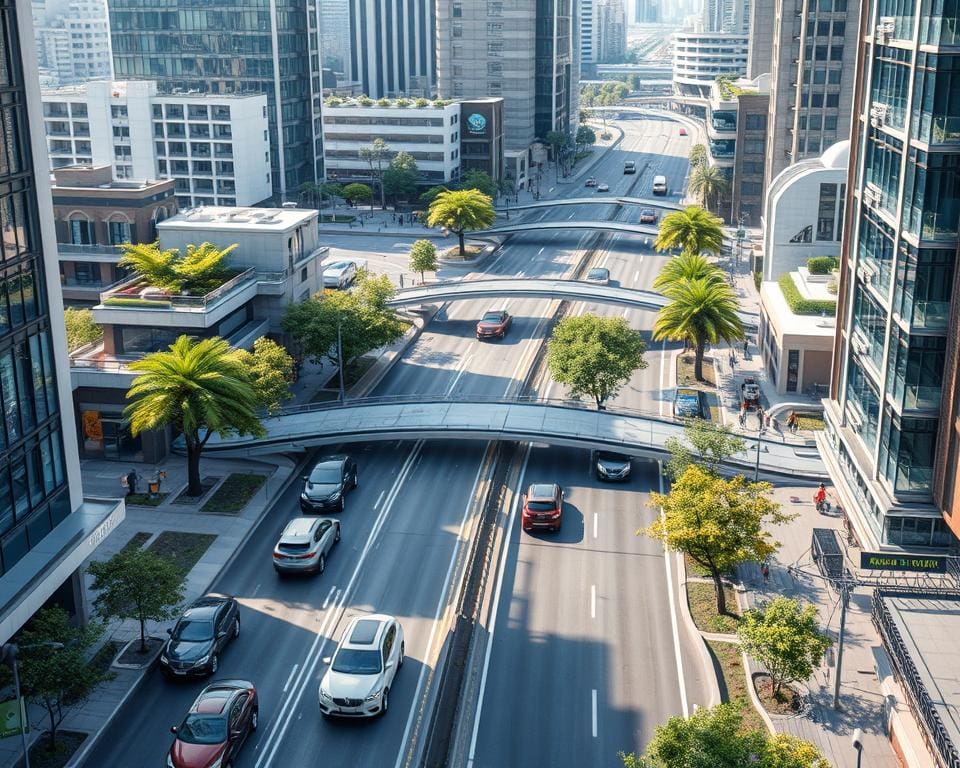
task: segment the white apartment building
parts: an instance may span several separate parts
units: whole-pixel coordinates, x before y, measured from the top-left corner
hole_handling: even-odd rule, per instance
[[[593,27],[595,31],[594,38],[593,53],[597,62],[605,63],[609,62],[614,63],[622,60],[626,53],[627,36],[626,31],[626,11],[623,0],[597,0],[594,9]]]
[[[38,62],[42,71],[57,85],[65,85],[100,78],[111,78],[113,73],[111,47],[106,5],[104,0],[71,0],[67,3],[48,2],[34,2],[33,9]]]
[[[360,157],[360,150],[380,137],[389,147],[392,155],[404,150],[417,160],[419,180],[424,184],[437,185],[458,179],[460,174],[460,120],[461,106],[459,102],[438,102],[443,106],[435,106],[431,101],[420,107],[408,100],[390,101],[388,107],[373,103],[363,107],[355,100],[327,100],[323,110],[323,137],[324,163],[328,180],[343,183],[370,181],[369,163]]]
[[[116,179],[140,179],[173,178],[180,209],[204,205],[239,206],[258,204],[272,195],[266,95],[158,94],[154,81],[102,81],[42,91],[44,121],[51,169],[71,165],[112,165]]]
[[[748,36],[744,34],[734,34],[718,32],[678,32],[673,34],[673,77],[675,90],[679,95],[709,97],[711,88],[718,76],[742,77],[746,74],[748,53]]]

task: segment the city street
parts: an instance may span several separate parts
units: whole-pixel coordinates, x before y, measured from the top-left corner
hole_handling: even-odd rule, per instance
[[[354,446],[351,451],[359,463],[359,488],[347,496],[342,538],[321,576],[279,580],[269,557],[283,524],[298,513],[299,481],[288,487],[214,586],[238,597],[242,606],[242,634],[224,653],[217,678],[250,678],[260,692],[260,724],[237,760],[236,767],[303,766],[321,760],[325,766],[403,766],[423,708],[432,699],[427,673],[435,665],[441,639],[435,631],[457,577],[458,552],[466,545],[477,506],[472,504],[486,449],[482,444],[432,442]],[[517,520],[508,537],[502,593],[477,734],[476,766],[548,764],[552,767],[614,764],[618,749],[638,749],[662,720],[703,703],[702,689],[680,628],[673,623],[676,576],[669,580],[661,546],[633,534],[654,513],[644,505],[659,476],[653,463],[635,462],[633,479],[623,487],[600,485],[589,471],[589,455],[583,451],[535,448],[520,482],[559,481],[567,490],[566,520],[560,536],[521,534]],[[482,344],[474,338],[474,323],[489,306],[480,300],[451,304],[426,327],[374,395],[506,395],[515,393],[531,365],[556,301],[494,301],[515,316],[505,340]],[[317,682],[349,616],[375,611],[397,615],[405,632],[406,662],[390,694],[390,713],[374,722],[324,721],[318,713]],[[169,683],[156,671],[125,705],[84,763],[88,766],[154,766],[162,764],[171,739],[168,727],[178,723],[203,683]],[[624,121],[625,138],[588,173],[611,185],[609,194],[648,196],[654,174],[664,173],[673,191],[683,188],[689,143],[667,119]],[[475,274],[561,278],[577,260],[589,235],[558,232],[511,237]],[[647,289],[663,261],[642,239],[608,235],[594,263],[610,268],[612,282]],[[658,409],[662,401],[664,347],[648,348],[649,366],[624,387],[617,401],[629,407]],[[610,218],[614,208],[594,205],[534,211],[523,221]],[[359,235],[354,249],[391,247],[401,258],[367,255],[390,267],[373,271],[402,271],[407,257],[398,239]],[[627,312],[630,323],[649,332],[653,313]],[[565,196],[598,195],[581,182],[565,186]],[[348,253],[353,235],[336,235],[336,253]],[[618,219],[635,221],[639,210],[630,206],[617,212]],[[623,175],[623,161],[636,159],[638,174]],[[569,737],[546,746],[558,732]],[[451,269],[443,278],[469,274]]]

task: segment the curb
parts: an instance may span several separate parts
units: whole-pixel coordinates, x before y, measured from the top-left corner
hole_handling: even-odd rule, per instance
[[[438,265],[448,267],[474,267],[481,263],[495,253],[502,247],[502,243],[496,244],[492,244],[487,243],[480,254],[472,259],[462,260],[458,260],[438,259]]]
[[[752,706],[759,714],[771,734],[776,734],[777,732],[772,719],[757,696],[753,682],[754,673],[751,667],[751,661],[745,652],[741,652],[741,657],[748,690]]]
[[[688,633],[693,637],[705,674],[709,697],[707,706],[712,707],[722,702],[721,698],[718,678],[714,663],[704,636],[694,623],[689,608],[687,592],[687,577],[685,561],[681,553],[677,553],[677,569],[679,584],[682,588],[682,597],[680,601],[680,613]]]
[[[594,155],[587,164],[582,166],[576,173],[556,183],[565,185],[572,184],[577,181],[585,174],[611,150],[616,148],[623,140],[625,135],[623,130],[617,126],[608,126],[607,130],[612,129],[619,132],[619,136],[610,144],[602,148],[602,151]]]
[[[397,343],[382,353],[374,364],[348,392],[351,397],[364,397],[377,386],[379,385],[385,376],[422,333],[426,325],[437,312],[436,308],[430,312],[423,315],[412,315],[412,326],[405,334],[401,342]],[[387,361],[379,366],[383,360]]]

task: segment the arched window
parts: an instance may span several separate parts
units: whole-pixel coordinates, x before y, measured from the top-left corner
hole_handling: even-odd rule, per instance
[[[76,211],[69,214],[67,218],[69,229],[70,243],[76,245],[92,245],[97,243],[95,227],[95,223],[91,218],[81,211]]]
[[[127,216],[119,211],[110,215],[107,220],[109,241],[110,245],[117,245],[124,243],[133,242],[134,236],[134,229],[133,224]]]

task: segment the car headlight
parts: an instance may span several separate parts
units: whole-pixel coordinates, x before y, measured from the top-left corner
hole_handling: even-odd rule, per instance
[[[202,657],[197,660],[196,664],[198,665],[202,665],[208,663],[212,655],[208,653]]]
[[[342,491],[338,490],[336,491],[329,496],[330,500],[334,500],[334,501],[340,498],[342,494]]]
[[[321,687],[319,689],[319,695],[322,700],[328,701],[332,701],[332,696],[326,691]]]
[[[365,699],[366,702],[373,702],[378,700],[381,696],[383,688],[382,687],[377,689],[368,695]]]
[[[162,664],[166,664],[170,661],[169,660],[165,653],[161,653],[160,657],[160,661]]]

